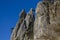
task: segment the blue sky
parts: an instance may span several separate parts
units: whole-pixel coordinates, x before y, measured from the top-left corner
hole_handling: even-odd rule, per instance
[[[39,0],[0,0],[0,40],[10,40],[11,30],[12,27],[16,27],[15,26],[19,18],[19,14],[22,9],[25,9],[27,13],[30,9],[31,8],[35,8],[37,4],[38,1],[39,3]]]

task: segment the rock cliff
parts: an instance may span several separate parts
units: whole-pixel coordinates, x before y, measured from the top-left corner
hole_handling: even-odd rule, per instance
[[[11,40],[60,40],[60,0],[43,0],[42,2],[38,2],[36,9],[31,8],[29,12],[28,13],[27,15],[25,11],[24,9],[20,14],[20,18],[16,26],[13,30],[11,37]],[[36,13],[36,16],[34,16],[34,13]]]

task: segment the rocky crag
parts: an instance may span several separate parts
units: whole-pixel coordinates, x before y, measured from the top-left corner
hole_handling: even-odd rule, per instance
[[[38,2],[36,9],[32,9],[32,7],[28,14],[26,14],[25,10],[22,10],[21,14],[20,12],[20,17],[18,23],[17,23],[15,28],[13,30],[11,36],[11,40],[60,40],[60,0],[42,0],[42,2]],[[34,13],[36,13],[36,17],[35,14]]]

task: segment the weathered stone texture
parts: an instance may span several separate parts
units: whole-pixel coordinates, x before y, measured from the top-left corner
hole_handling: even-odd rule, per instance
[[[27,15],[26,14],[25,10],[23,10],[20,14],[20,18],[16,26],[13,31],[11,36],[11,40],[60,40],[60,0],[43,0],[42,2],[38,2],[36,9],[36,12],[35,10],[31,8]],[[36,17],[35,18],[34,13],[36,13]]]
[[[45,2],[47,1],[41,3],[39,2],[36,9],[36,11],[37,15],[35,20],[34,33],[34,40],[60,40],[59,37],[60,39],[60,6],[59,8],[60,4],[59,1],[55,1],[52,5],[50,2]]]

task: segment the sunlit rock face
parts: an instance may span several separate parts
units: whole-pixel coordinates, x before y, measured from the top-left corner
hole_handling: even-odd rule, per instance
[[[34,16],[34,11],[35,11],[32,7],[26,16],[26,14],[25,10],[22,10],[21,14],[20,12],[20,18],[16,26],[13,30],[11,37],[11,40],[33,40],[34,38],[34,31],[33,30],[35,17]]]
[[[55,0],[53,4],[50,3],[52,2],[47,1],[49,2],[44,1],[46,2],[39,2],[37,5],[36,12],[36,16],[34,28],[34,40],[60,40],[60,2],[59,4],[60,1],[59,0]]]
[[[27,14],[25,10],[22,10],[22,13],[21,11],[20,15],[17,25],[16,23],[16,27],[13,29],[11,37],[11,40],[60,40],[60,0],[43,0],[42,2],[38,2],[36,9],[31,8],[29,12]],[[35,14],[34,13],[36,13],[36,17]]]

